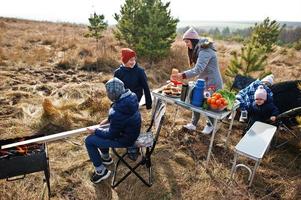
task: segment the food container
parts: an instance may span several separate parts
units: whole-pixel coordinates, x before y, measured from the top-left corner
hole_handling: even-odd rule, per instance
[[[220,112],[226,109],[227,107],[227,105],[225,105],[221,107],[213,107],[210,103],[209,106],[210,110],[218,112]]]
[[[185,104],[186,103],[190,104],[191,102],[191,97],[193,89],[195,85],[193,81],[190,81],[188,84],[188,88],[185,100]]]

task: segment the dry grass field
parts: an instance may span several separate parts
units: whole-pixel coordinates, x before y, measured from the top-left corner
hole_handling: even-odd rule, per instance
[[[124,45],[115,40],[111,30],[107,30],[97,46],[94,40],[83,36],[87,29],[80,25],[61,23],[38,22],[23,20],[0,18],[0,139],[28,136],[38,132],[48,134],[74,129],[96,124],[106,116],[110,103],[105,93],[104,83],[112,77],[112,73],[119,64],[119,51]],[[204,168],[204,158],[206,157],[209,144],[209,136],[205,136],[198,132],[188,132],[182,129],[182,125],[190,121],[190,111],[181,110],[175,120],[173,106],[168,106],[166,119],[160,140],[154,154],[154,185],[149,188],[143,185],[133,174],[115,189],[111,189],[109,179],[94,186],[89,179],[92,168],[83,141],[85,134],[50,143],[48,145],[51,173],[51,199],[81,199],[124,200],[141,199],[166,200],[187,199],[191,200],[206,199],[301,199],[301,140],[294,140],[279,149],[272,148],[264,158],[258,170],[252,187],[247,188],[247,172],[239,170],[233,182],[229,183],[229,178],[234,147],[240,139],[244,125],[235,121],[228,148],[224,144],[227,127],[227,123],[222,124],[214,142],[213,153],[208,169]],[[145,68],[151,88],[160,87],[168,78],[172,68],[187,69],[186,47],[179,36],[173,45],[170,55],[164,60],[151,66],[138,58],[139,63]],[[0,200],[17,199],[43,199],[47,194],[43,194],[43,173],[35,173],[26,176],[23,180],[8,182],[4,179],[0,180]],[[301,77],[301,53],[294,50],[277,47],[275,52],[270,55],[267,68],[274,73],[276,82],[298,79]],[[232,42],[216,41],[220,65],[222,73],[227,67],[232,51],[240,49],[241,44]],[[150,113],[145,109],[141,109],[144,128],[150,123]],[[199,131],[203,128],[204,120],[199,122]],[[300,130],[294,131],[300,135]],[[253,164],[246,159],[245,162]]]

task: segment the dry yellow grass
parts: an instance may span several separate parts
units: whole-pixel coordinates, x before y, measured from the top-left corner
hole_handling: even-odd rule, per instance
[[[114,38],[110,29],[106,31],[101,44],[97,46],[94,40],[82,37],[87,29],[83,26],[73,25],[0,18],[0,28],[4,31],[0,33],[0,139],[26,136],[38,132],[49,134],[61,131],[83,127],[97,123],[106,117],[111,102],[105,96],[104,83],[112,77],[112,71],[118,66],[120,45]],[[115,190],[111,189],[109,180],[97,185],[91,184],[89,180],[92,165],[88,158],[82,135],[48,144],[50,160],[52,199],[204,199],[300,199],[301,184],[300,177],[301,164],[300,151],[300,142],[294,141],[280,149],[273,149],[266,155],[257,172],[254,183],[252,188],[247,188],[246,173],[239,170],[234,181],[229,184],[229,178],[234,145],[240,140],[243,126],[235,122],[229,143],[229,149],[222,145],[225,136],[227,125],[223,125],[217,136],[209,169],[204,168],[204,159],[208,150],[209,138],[198,132],[193,133],[185,131],[181,127],[190,120],[191,112],[181,109],[177,118],[174,123],[174,109],[169,105],[160,141],[154,155],[154,172],[155,176],[154,185],[150,188],[144,186],[135,176],[131,176]],[[178,37],[169,56],[160,62],[152,66],[139,60],[140,64],[145,68],[152,88],[158,87],[168,79],[172,68],[177,68],[182,71],[188,68],[188,60],[185,46],[180,37]],[[269,58],[268,68],[274,73],[276,82],[300,78],[301,65],[300,64],[301,52],[290,50],[277,49]],[[0,181],[0,199],[41,199],[43,173],[36,173],[28,176],[23,180],[12,182]],[[217,41],[217,46],[220,65],[222,73],[227,67],[232,51],[240,49],[241,43]],[[142,109],[143,125],[147,126],[150,122],[150,113]],[[198,127],[200,130],[204,123],[203,118]],[[99,71],[88,71],[95,68]],[[286,133],[280,133],[281,137]]]

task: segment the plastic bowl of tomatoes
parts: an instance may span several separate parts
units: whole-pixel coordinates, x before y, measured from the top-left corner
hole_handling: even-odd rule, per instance
[[[224,98],[223,97],[220,93],[213,93],[212,96],[207,98],[207,103],[210,109],[214,111],[222,111],[226,109],[228,105],[228,101]]]

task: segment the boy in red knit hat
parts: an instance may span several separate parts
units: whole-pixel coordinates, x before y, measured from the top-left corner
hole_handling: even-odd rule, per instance
[[[147,110],[152,108],[152,100],[149,88],[147,81],[147,77],[144,70],[140,67],[139,66],[136,61],[136,52],[131,49],[127,48],[123,48],[121,51],[121,59],[122,63],[119,67],[119,68],[115,70],[114,74],[114,78],[115,76],[123,82],[126,89],[129,89],[137,95],[138,101],[139,103],[144,93],[146,105]],[[128,151],[130,159],[135,160],[137,159],[137,153],[138,149],[134,148],[128,148]]]
[[[130,60],[135,57],[136,59],[136,54],[135,51],[134,51],[131,49],[127,48],[123,48],[121,51],[121,59],[124,64],[128,63],[130,66],[132,64],[134,63],[130,63],[127,62]],[[131,60],[134,61],[135,59]]]
[[[126,89],[129,89],[137,95],[138,101],[139,103],[144,93],[145,97],[146,107],[147,109],[151,109],[152,105],[152,101],[150,92],[149,87],[147,82],[147,78],[144,70],[137,64],[136,59],[136,52],[131,49],[127,48],[123,48],[121,51],[121,59],[122,63],[119,67],[119,68],[115,70],[114,75],[114,77],[116,77],[120,79],[124,84]]]

